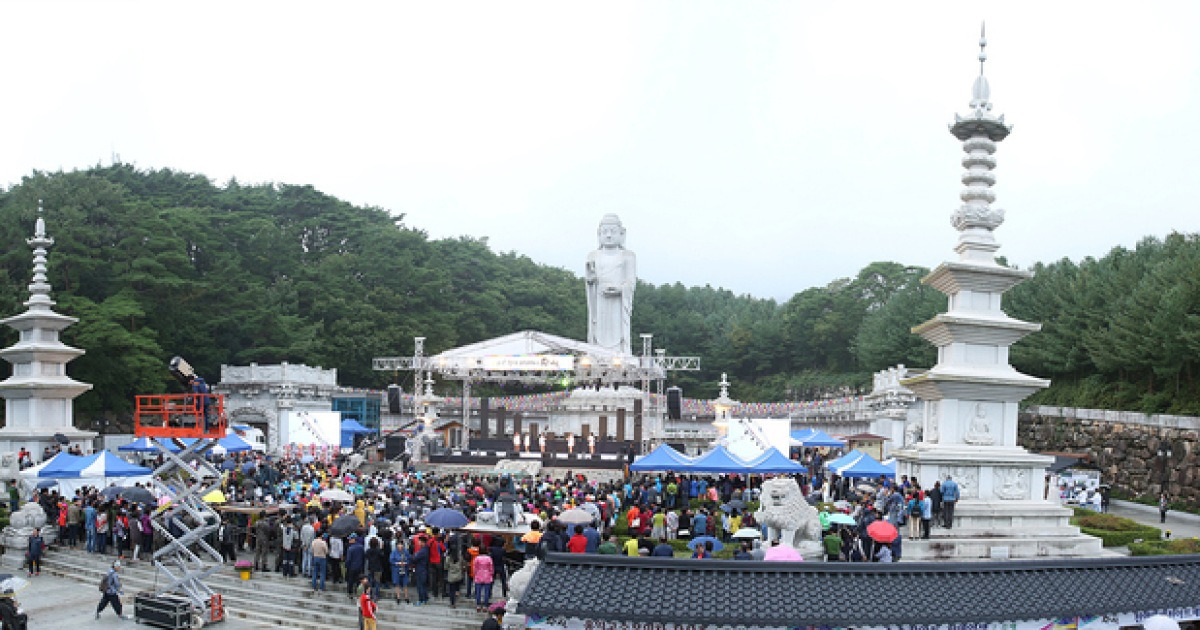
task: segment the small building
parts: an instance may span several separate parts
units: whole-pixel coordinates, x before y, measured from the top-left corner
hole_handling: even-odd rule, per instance
[[[281,453],[283,448],[281,418],[290,412],[331,412],[331,400],[337,388],[337,370],[284,363],[276,365],[262,365],[252,363],[248,366],[221,365],[221,382],[213,387],[213,392],[225,395],[225,407],[230,424],[246,424],[263,431],[267,439],[268,453]]]
[[[339,394],[334,394],[332,400],[332,410],[340,412],[343,420],[353,419],[365,427],[378,431],[381,427],[381,412],[382,392],[368,390],[363,392]]]

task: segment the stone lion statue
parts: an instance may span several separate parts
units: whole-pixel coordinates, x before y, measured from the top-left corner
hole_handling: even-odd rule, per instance
[[[33,502],[27,502],[16,512],[10,516],[10,525],[0,533],[0,542],[7,548],[19,550],[27,547],[29,537],[35,529],[40,529],[46,544],[51,544],[56,538],[57,527],[46,527],[47,519],[41,506]]]
[[[525,560],[524,566],[509,577],[509,599],[506,606],[506,610],[511,613],[515,613],[517,605],[527,589],[540,563],[538,559],[534,558],[530,558]]]
[[[780,543],[802,550],[819,540],[821,535],[820,521],[817,511],[805,499],[797,482],[789,477],[776,477],[764,481],[761,487],[760,507],[756,515],[757,520],[768,528],[768,537],[772,540],[779,539]]]

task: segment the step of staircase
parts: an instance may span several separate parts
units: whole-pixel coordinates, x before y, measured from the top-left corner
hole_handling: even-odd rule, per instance
[[[357,603],[346,594],[345,585],[327,585],[327,592],[314,593],[307,577],[286,578],[271,572],[254,572],[251,579],[243,581],[231,567],[224,567],[204,582],[223,597],[227,615],[258,624],[308,630],[321,630],[331,628],[357,629]],[[433,600],[421,608],[408,604],[397,604],[382,593],[378,611],[380,626],[437,630],[476,630],[486,617],[474,611],[474,605],[460,601],[458,609],[453,609],[444,601]],[[107,571],[114,557],[77,551],[56,549],[46,553],[42,570],[47,573],[95,585]],[[120,573],[126,594],[155,590],[155,584],[162,581],[154,566],[148,562],[125,563]],[[410,594],[415,597],[415,589],[410,588]]]

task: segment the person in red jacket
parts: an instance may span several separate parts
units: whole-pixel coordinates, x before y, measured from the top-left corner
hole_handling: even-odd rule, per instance
[[[574,529],[575,532],[573,536],[568,540],[567,547],[568,552],[581,554],[586,553],[587,539],[583,534],[583,525],[576,525]]]
[[[362,626],[363,630],[377,630],[377,603],[372,599],[369,588],[364,591],[359,600],[361,617],[363,622]]]

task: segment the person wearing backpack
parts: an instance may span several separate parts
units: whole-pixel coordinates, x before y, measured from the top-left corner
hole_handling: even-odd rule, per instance
[[[457,544],[449,549],[443,561],[444,568],[446,576],[447,590],[450,601],[451,608],[456,608],[458,593],[464,579],[465,573],[461,549]]]
[[[118,560],[113,562],[109,571],[101,580],[99,587],[102,596],[96,611],[95,618],[99,619],[102,611],[110,604],[118,617],[122,619],[130,619],[134,617],[122,615],[122,605],[120,600],[123,590],[119,576],[119,572],[122,563]]]

